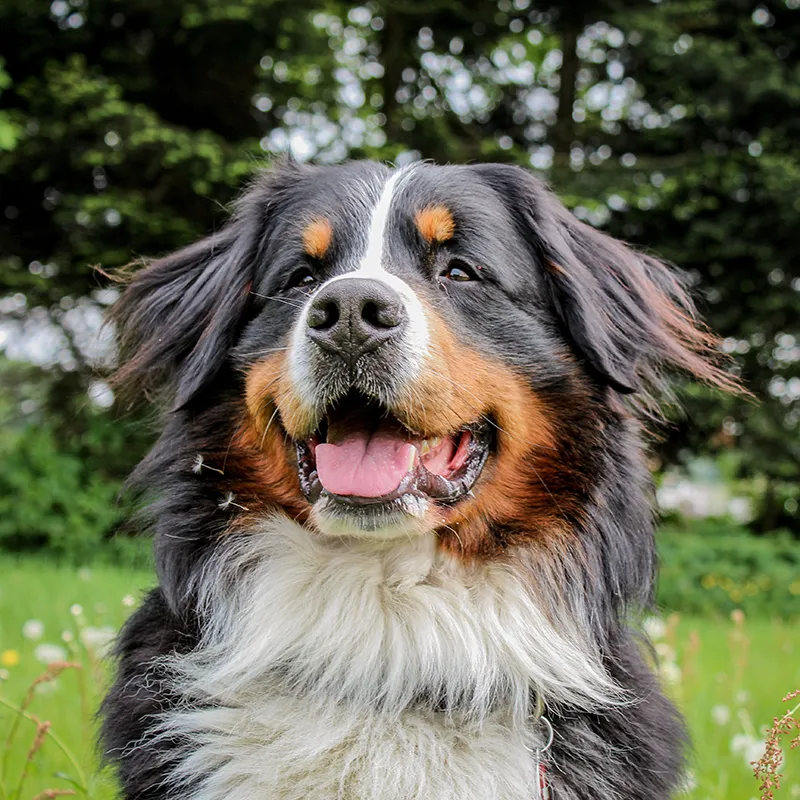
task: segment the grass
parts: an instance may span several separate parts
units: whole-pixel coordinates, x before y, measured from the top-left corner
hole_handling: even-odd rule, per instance
[[[27,800],[58,796],[44,792],[55,790],[98,800],[114,798],[113,780],[107,773],[98,773],[93,740],[93,715],[110,674],[100,655],[110,632],[118,628],[153,581],[151,573],[104,566],[80,569],[60,567],[46,561],[0,558],[0,775],[0,800]],[[764,731],[785,709],[780,698],[800,685],[800,633],[796,624],[766,619],[748,619],[734,612],[734,620],[673,616],[650,621],[650,631],[656,640],[663,678],[686,714],[694,741],[689,790],[680,797],[695,800],[749,800],[760,796],[759,785],[747,763],[763,752]],[[784,751],[783,784],[775,798],[800,798],[800,751]],[[47,669],[40,659],[55,657],[80,666],[66,668],[53,679],[37,684],[26,712],[40,722],[20,718],[17,712],[32,682]],[[16,729],[9,749],[4,744],[13,725]],[[45,644],[60,647],[64,651],[48,653]]]

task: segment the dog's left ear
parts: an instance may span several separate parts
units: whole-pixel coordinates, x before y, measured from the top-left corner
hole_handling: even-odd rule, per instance
[[[574,345],[594,373],[617,392],[628,394],[650,387],[663,388],[662,373],[671,369],[681,370],[708,384],[736,392],[738,385],[733,377],[720,368],[716,337],[703,325],[678,273],[657,259],[640,253],[575,218],[541,181],[522,168],[502,165],[486,165],[480,169],[484,179],[503,196],[514,219],[542,267],[555,309]]]

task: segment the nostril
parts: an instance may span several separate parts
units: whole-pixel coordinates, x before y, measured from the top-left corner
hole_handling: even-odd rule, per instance
[[[338,305],[333,301],[314,303],[308,313],[307,323],[310,328],[321,330],[325,330],[334,327],[339,320],[340,313]]]
[[[368,325],[373,328],[390,328],[397,327],[403,320],[402,308],[397,304],[377,302],[370,300],[364,303],[361,313],[362,320]]]

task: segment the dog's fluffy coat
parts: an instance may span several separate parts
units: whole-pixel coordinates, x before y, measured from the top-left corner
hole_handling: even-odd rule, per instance
[[[668,367],[682,368],[713,384],[732,386],[709,357],[715,341],[699,327],[679,282],[664,266],[580,224],[529,174],[509,166],[420,167],[392,176],[380,164],[358,163],[332,169],[285,165],[254,185],[223,232],[138,272],[115,310],[124,356],[120,384],[161,393],[172,404],[161,439],[133,476],[133,484],[150,493],[160,584],[128,623],[119,643],[119,674],[104,706],[104,744],[129,800],[219,800],[529,800],[540,796],[541,708],[553,725],[555,740],[544,756],[548,790],[558,800],[666,799],[681,778],[684,729],[649,668],[629,617],[649,604],[655,565],[648,483],[638,418]],[[417,497],[406,529],[402,517],[349,517],[348,506],[301,492],[292,441],[313,437],[326,408],[352,401],[353,391],[366,402],[377,401],[410,428],[439,435],[486,418],[496,428],[493,452],[473,489],[450,505]],[[417,314],[404,339],[368,354],[349,369],[307,343],[302,330],[310,296],[365,264]],[[447,282],[453,266],[474,279],[469,289]],[[300,281],[287,280],[300,263],[310,263]],[[645,402],[622,400],[634,392]]]

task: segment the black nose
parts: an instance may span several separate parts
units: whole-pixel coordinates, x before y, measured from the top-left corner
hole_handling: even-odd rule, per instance
[[[325,350],[339,355],[351,365],[362,355],[376,349],[387,341],[400,333],[406,320],[405,306],[398,293],[381,281],[363,278],[344,278],[333,282],[321,289],[312,302],[307,317],[307,335]]]

